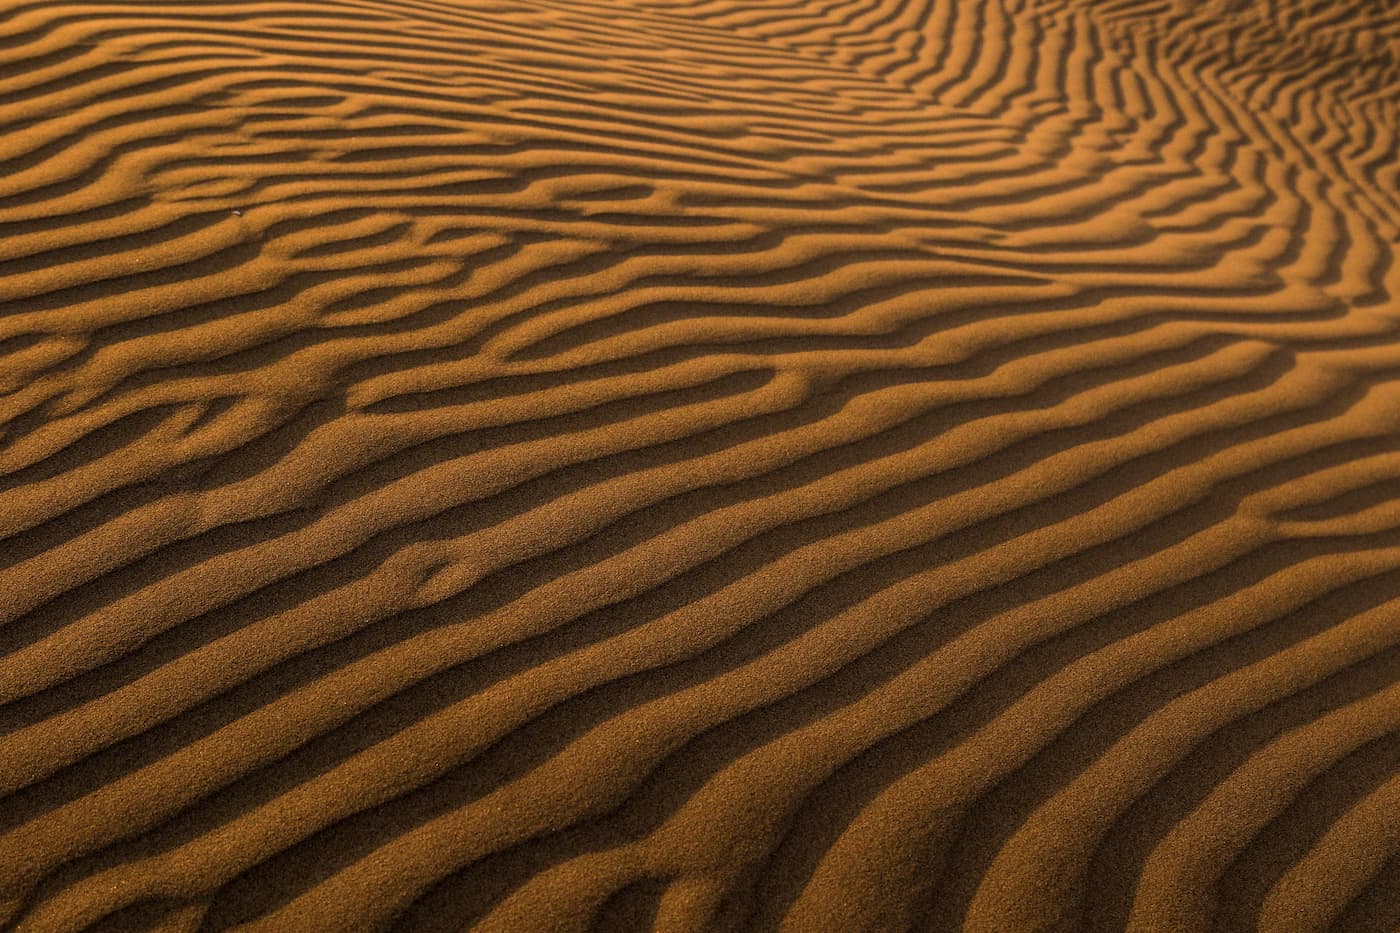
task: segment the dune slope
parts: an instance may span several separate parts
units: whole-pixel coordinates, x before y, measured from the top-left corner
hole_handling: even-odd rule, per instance
[[[1388,0],[151,0],[0,0],[0,827],[0,930],[371,930],[1393,930],[1400,924],[1400,9]]]

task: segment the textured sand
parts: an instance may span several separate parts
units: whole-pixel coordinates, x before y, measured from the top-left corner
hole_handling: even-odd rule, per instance
[[[0,930],[771,930],[1396,930],[1400,918],[1400,2],[1368,0],[275,0],[263,2],[0,0]]]

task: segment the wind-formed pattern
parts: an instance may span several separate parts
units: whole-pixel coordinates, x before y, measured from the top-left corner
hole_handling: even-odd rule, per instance
[[[0,0],[0,930],[710,931],[1394,930],[1400,921],[1400,4],[1377,0]]]

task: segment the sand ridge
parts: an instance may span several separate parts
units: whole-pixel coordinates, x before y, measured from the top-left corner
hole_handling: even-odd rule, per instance
[[[485,0],[263,0],[229,3],[0,1],[0,704],[0,928],[34,933],[86,930],[1259,930],[1394,929],[1400,920],[1400,651],[1400,8],[1384,0]]]

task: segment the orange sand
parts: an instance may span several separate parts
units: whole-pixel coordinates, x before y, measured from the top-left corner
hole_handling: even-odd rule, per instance
[[[1400,914],[1400,3],[1386,0],[0,0],[0,929],[36,933],[85,930],[978,931],[1396,930]]]

